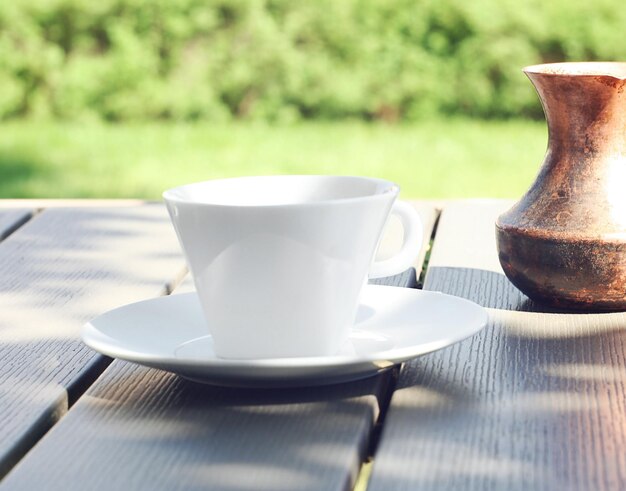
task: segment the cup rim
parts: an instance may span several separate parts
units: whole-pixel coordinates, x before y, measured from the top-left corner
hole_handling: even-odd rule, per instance
[[[164,202],[199,206],[233,208],[265,208],[305,207],[324,206],[348,203],[353,203],[380,198],[386,198],[390,194],[399,195],[400,187],[395,183],[385,179],[365,176],[343,175],[301,174],[290,174],[288,175],[275,175],[245,176],[213,179],[188,183],[165,190],[162,194]],[[191,187],[198,186],[209,183],[228,182],[243,180],[286,180],[289,179],[349,179],[361,181],[367,181],[385,186],[382,191],[358,196],[339,198],[332,198],[306,202],[257,204],[243,204],[202,201],[183,197],[176,194]]]

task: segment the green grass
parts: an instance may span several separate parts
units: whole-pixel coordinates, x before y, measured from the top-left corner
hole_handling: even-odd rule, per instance
[[[392,125],[355,123],[305,123],[289,126],[275,126],[255,124],[198,125],[157,123],[136,125],[67,124],[18,122],[0,124],[0,198],[119,197],[159,199],[162,190],[183,183],[230,176],[294,173],[349,174],[376,176],[393,180],[401,185],[403,198],[517,197],[525,191],[535,176],[545,152],[547,133],[544,123],[525,121],[490,122],[466,120],[439,120],[410,125]]]

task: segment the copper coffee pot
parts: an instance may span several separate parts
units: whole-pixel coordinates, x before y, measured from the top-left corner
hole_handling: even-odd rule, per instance
[[[548,64],[525,67],[524,71],[534,85],[541,100],[548,124],[549,140],[544,162],[534,183],[517,204],[497,219],[496,229],[499,258],[506,275],[520,290],[534,300],[562,308],[601,310],[626,310],[626,63],[610,62],[585,62]]]

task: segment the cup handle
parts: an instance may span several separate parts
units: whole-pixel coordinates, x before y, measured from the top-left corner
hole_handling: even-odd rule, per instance
[[[400,201],[396,201],[392,208],[391,213],[399,217],[401,221],[404,231],[404,239],[403,244],[399,251],[391,257],[380,261],[374,261],[370,268],[369,277],[371,279],[390,276],[401,273],[410,267],[421,250],[423,237],[423,226],[419,215],[413,206],[406,202]]]

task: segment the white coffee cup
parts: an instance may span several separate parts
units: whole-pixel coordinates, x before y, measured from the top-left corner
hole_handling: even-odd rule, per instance
[[[400,189],[394,183],[374,178],[338,176],[267,176],[215,180],[186,185],[165,191],[163,196],[195,283],[217,356],[224,358],[249,359],[332,355],[338,352],[347,338],[355,319],[360,291],[369,277],[381,277],[399,273],[410,267],[421,247],[422,227],[417,212],[407,203],[395,202]],[[373,260],[385,224],[391,212],[398,215],[404,227],[404,242],[397,254],[378,263]]]

